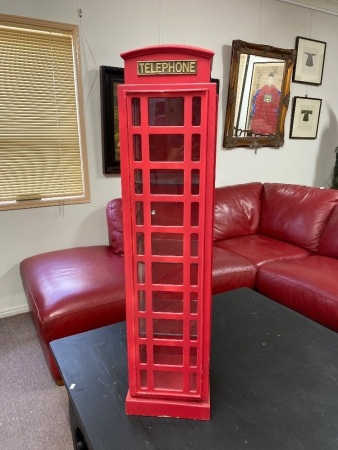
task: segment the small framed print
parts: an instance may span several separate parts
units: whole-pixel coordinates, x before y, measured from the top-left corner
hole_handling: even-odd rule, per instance
[[[297,36],[296,41],[296,46],[297,54],[295,66],[293,74],[293,82],[315,85],[322,85],[322,80],[326,48],[326,43],[321,41],[306,38]]]
[[[292,110],[290,133],[290,139],[316,139],[318,130],[319,121],[322,99],[303,97],[294,97],[293,101]]]

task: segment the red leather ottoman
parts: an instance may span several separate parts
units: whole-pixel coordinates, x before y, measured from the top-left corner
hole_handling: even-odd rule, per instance
[[[125,291],[124,260],[123,256],[115,254],[111,246],[97,246],[73,248],[45,253],[27,258],[20,263],[21,276],[33,320],[51,375],[58,384],[62,384],[61,376],[48,344],[53,340],[93,329],[125,320]]]

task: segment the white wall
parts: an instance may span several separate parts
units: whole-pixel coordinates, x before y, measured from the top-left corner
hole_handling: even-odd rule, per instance
[[[219,112],[216,176],[216,186],[253,181],[287,182],[319,186],[328,184],[335,158],[334,150],[338,143],[338,127],[337,123],[338,103],[337,74],[338,70],[338,17],[275,0],[142,0],[29,0],[1,0],[0,13],[11,14],[77,24],[80,26],[88,153],[92,199],[91,204],[67,206],[62,209],[55,207],[0,212],[0,316],[22,311],[27,307],[19,273],[19,262],[26,257],[46,251],[74,246],[102,244],[107,242],[104,207],[109,199],[120,196],[120,176],[105,177],[102,172],[99,79],[99,65],[122,66],[121,52],[144,46],[163,43],[189,44],[209,48],[215,52],[212,76],[221,80]],[[284,147],[278,150],[264,148],[254,151],[241,148],[230,150],[222,150],[223,129],[232,39],[237,39],[287,48],[294,48],[296,35],[328,42],[322,87],[314,87],[298,84],[291,84],[291,95],[315,97],[323,99],[318,136],[317,140],[289,140],[290,108],[286,120],[286,137]],[[83,14],[82,19],[78,18],[77,10],[80,6]]]

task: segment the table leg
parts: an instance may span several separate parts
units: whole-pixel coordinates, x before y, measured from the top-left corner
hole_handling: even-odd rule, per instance
[[[87,441],[85,435],[79,422],[78,416],[77,415],[71,402],[70,400],[69,402],[69,414],[72,437],[73,442],[74,450],[91,450],[92,447],[87,446]]]

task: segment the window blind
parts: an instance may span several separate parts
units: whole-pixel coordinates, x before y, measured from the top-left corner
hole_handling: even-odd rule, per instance
[[[0,209],[34,206],[43,206],[60,202],[75,203],[89,200],[89,194],[84,135],[82,130],[78,80],[79,80],[78,51],[74,37],[77,26],[69,26],[65,30],[59,25],[46,25],[41,21],[35,23],[6,19],[0,16]]]

